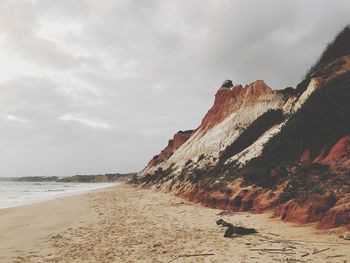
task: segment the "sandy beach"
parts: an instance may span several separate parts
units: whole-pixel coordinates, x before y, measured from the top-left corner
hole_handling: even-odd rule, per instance
[[[300,227],[271,218],[270,214],[228,213],[222,215],[220,210],[207,208],[197,204],[191,204],[170,194],[135,188],[125,185],[110,188],[74,196],[61,198],[37,204],[0,210],[0,263],[15,262],[124,262],[319,262],[350,262],[350,242],[342,239],[329,231],[320,232],[309,226]],[[256,228],[259,233],[245,236],[238,236],[231,238],[223,238],[225,229],[216,225],[215,221],[221,218],[236,225]]]

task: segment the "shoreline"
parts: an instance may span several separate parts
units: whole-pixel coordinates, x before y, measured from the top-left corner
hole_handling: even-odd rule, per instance
[[[115,182],[117,183],[97,183],[100,184],[109,184],[104,186],[100,187],[84,189],[77,189],[72,191],[62,192],[60,193],[58,192],[54,195],[41,196],[41,198],[37,197],[37,199],[22,201],[0,206],[0,210],[4,209],[13,208],[31,205],[53,200],[60,198],[78,195],[84,194],[95,191],[100,190],[111,188],[121,184],[120,182]],[[77,183],[73,182],[70,184],[80,184],[82,183]]]
[[[317,231],[311,225],[300,226],[273,218],[270,213],[252,214],[245,212],[220,214],[222,210],[205,207],[199,204],[190,203],[171,194],[136,188],[122,184],[72,196],[68,196],[35,204],[18,207],[0,209],[0,262],[34,263],[41,262],[167,262],[229,262],[342,262],[350,258],[349,241],[341,239],[330,231]],[[236,225],[257,228],[258,234],[228,238],[223,237],[226,228],[216,226],[215,221],[221,218]]]

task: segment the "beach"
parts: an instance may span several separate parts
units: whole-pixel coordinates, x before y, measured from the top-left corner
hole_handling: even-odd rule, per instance
[[[0,262],[68,262],[185,262],[350,262],[350,242],[340,238],[334,231],[316,231],[313,225],[299,226],[272,218],[270,213],[259,214],[241,213],[221,213],[224,211],[204,207],[199,204],[192,204],[171,194],[135,188],[127,185],[121,185],[73,196],[68,196],[35,204],[12,208],[0,209]],[[258,233],[244,236],[223,237],[226,228],[217,226],[215,222],[221,218],[235,225],[257,228]]]

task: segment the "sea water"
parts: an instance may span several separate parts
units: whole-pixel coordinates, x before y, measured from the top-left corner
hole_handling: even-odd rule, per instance
[[[78,183],[44,182],[12,182],[0,181],[0,208],[5,208],[18,206],[40,202],[53,199],[64,196],[73,195],[92,190],[97,189],[109,187],[118,184],[116,183]]]

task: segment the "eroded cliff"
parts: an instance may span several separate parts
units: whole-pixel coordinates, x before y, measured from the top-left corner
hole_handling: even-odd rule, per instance
[[[166,191],[171,191],[184,198],[210,206],[233,210],[258,212],[268,209],[274,209],[274,213],[282,219],[301,223],[318,222],[318,228],[349,227],[350,217],[350,102],[350,50],[343,43],[350,43],[350,28],[346,27],[327,48],[317,62],[296,89],[273,90],[261,79],[246,85],[233,85],[231,80],[226,80],[216,93],[213,105],[196,130],[177,133],[162,152],[153,158],[138,176],[138,183],[146,187],[151,187]]]

